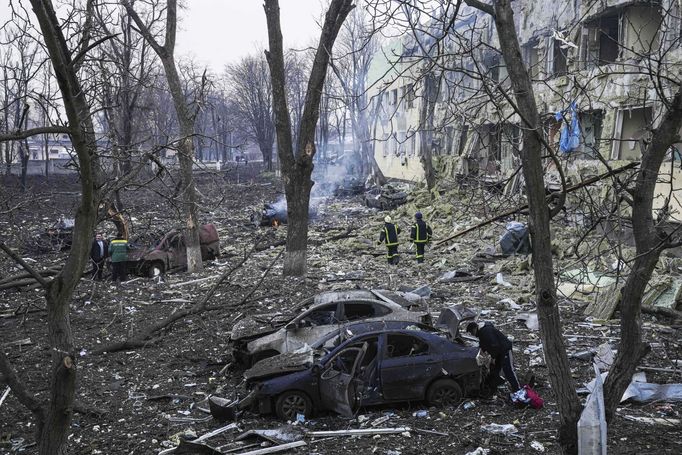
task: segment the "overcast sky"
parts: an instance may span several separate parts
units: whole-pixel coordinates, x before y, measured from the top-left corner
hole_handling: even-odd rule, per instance
[[[265,16],[263,8],[263,0],[185,0],[186,9],[179,11],[181,16],[177,40],[176,57],[191,55],[199,62],[209,65],[213,71],[220,72],[227,63],[266,47],[267,43],[267,32]],[[318,19],[321,15],[321,0],[280,0],[281,24],[285,47],[303,47],[309,44],[311,40],[319,37]],[[0,0],[0,22],[9,18],[8,0]],[[29,2],[24,0],[24,5],[30,10]]]
[[[187,10],[181,11],[182,17],[177,40],[177,56],[192,54],[200,62],[206,63],[215,71],[221,71],[224,65],[241,57],[267,47],[267,29],[262,0],[186,0]],[[311,39],[319,38],[318,19],[321,15],[321,5],[319,0],[280,0],[280,14],[285,47],[302,47],[310,44]]]

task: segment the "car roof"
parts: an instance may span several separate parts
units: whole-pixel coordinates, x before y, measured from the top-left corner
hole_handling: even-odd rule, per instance
[[[441,331],[428,325],[412,321],[380,320],[372,321],[360,321],[346,324],[328,333],[321,337],[312,344],[313,348],[321,346],[327,341],[337,336],[343,331],[347,330],[354,334],[352,338],[369,333],[387,330],[394,330],[403,329],[409,332],[413,332],[417,331],[431,333],[441,333]]]
[[[350,345],[375,336],[379,336],[384,334],[389,335],[393,334],[413,336],[424,339],[433,343],[450,343],[454,346],[464,347],[444,337],[440,336],[438,332],[428,332],[405,329],[389,329],[387,330],[379,330],[360,334],[345,341],[333,349],[330,353],[326,355],[324,360],[336,354],[340,350]]]

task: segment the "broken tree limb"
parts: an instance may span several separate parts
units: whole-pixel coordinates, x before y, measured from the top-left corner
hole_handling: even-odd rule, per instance
[[[5,352],[0,351],[0,382],[6,383],[10,388],[19,402],[22,404],[32,412],[36,418],[38,425],[42,425],[45,419],[45,410],[39,400],[24,387],[24,383],[20,380],[14,371],[4,353]]]
[[[447,242],[499,220],[528,209],[528,204],[506,211],[494,217],[480,223],[472,227],[460,231],[449,237],[439,241],[433,245],[437,247]],[[616,175],[630,169],[634,168],[640,164],[639,162],[633,162],[624,166],[585,180],[581,182],[566,188],[566,194],[590,185],[611,176]],[[547,201],[551,200],[553,197],[551,194],[547,196]]]
[[[1,249],[16,262],[22,266],[32,277],[44,287],[48,287],[48,282],[32,267],[19,256],[15,252],[5,245],[5,243],[0,241],[0,249]]]
[[[0,407],[1,407],[4,401],[9,394],[9,393],[11,390],[12,389],[8,386],[7,385],[6,389],[0,398]]]
[[[176,287],[177,287],[204,282],[215,278],[219,278],[221,276],[219,275],[214,275],[207,277],[193,280],[179,283],[175,283],[170,285],[171,288]]]
[[[194,315],[203,312],[206,308],[209,300],[215,293],[219,286],[248,260],[255,249],[255,245],[244,257],[240,262],[225,272],[220,277],[208,291],[201,300],[189,308],[179,310],[170,315],[165,319],[155,324],[150,325],[135,336],[124,341],[113,343],[91,351],[91,355],[97,355],[142,347],[151,342],[155,334],[173,323],[190,315]]]

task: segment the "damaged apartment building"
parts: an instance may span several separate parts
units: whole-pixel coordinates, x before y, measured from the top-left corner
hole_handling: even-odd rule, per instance
[[[659,93],[671,94],[666,78],[679,79],[682,68],[682,25],[680,0],[643,1],[609,0],[575,0],[553,3],[520,0],[513,3],[518,36],[526,66],[531,76],[547,140],[556,150],[568,176],[577,180],[602,172],[605,160],[615,168],[622,162],[637,160],[663,112]],[[430,144],[432,154],[442,171],[502,188],[511,184],[520,162],[518,154],[523,134],[519,119],[504,95],[512,99],[511,86],[490,16],[463,5],[457,20],[452,24],[435,24],[421,36],[405,38],[385,49],[370,75],[380,75],[381,83],[375,84],[374,101],[376,111],[374,130],[376,160],[386,176],[406,180],[419,180],[424,177],[420,158],[420,144]],[[679,151],[673,151],[661,170],[668,180],[660,183],[660,193],[669,196],[672,189],[682,188]],[[424,85],[426,71],[437,76],[437,93],[431,121],[426,123]],[[548,188],[557,186],[556,172],[549,166],[546,173]],[[679,203],[674,202],[673,210],[682,213]],[[428,141],[423,141],[422,134],[429,135]]]

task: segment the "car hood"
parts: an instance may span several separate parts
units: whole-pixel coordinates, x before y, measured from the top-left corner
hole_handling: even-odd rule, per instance
[[[296,352],[286,353],[264,359],[258,362],[251,368],[244,372],[244,378],[248,381],[268,377],[287,374],[293,372],[307,369],[312,366],[316,356],[314,351],[308,347],[306,350],[300,350]]]
[[[266,313],[252,316],[241,320],[234,324],[231,333],[231,339],[235,340],[273,333],[292,319],[292,315],[280,313]]]

